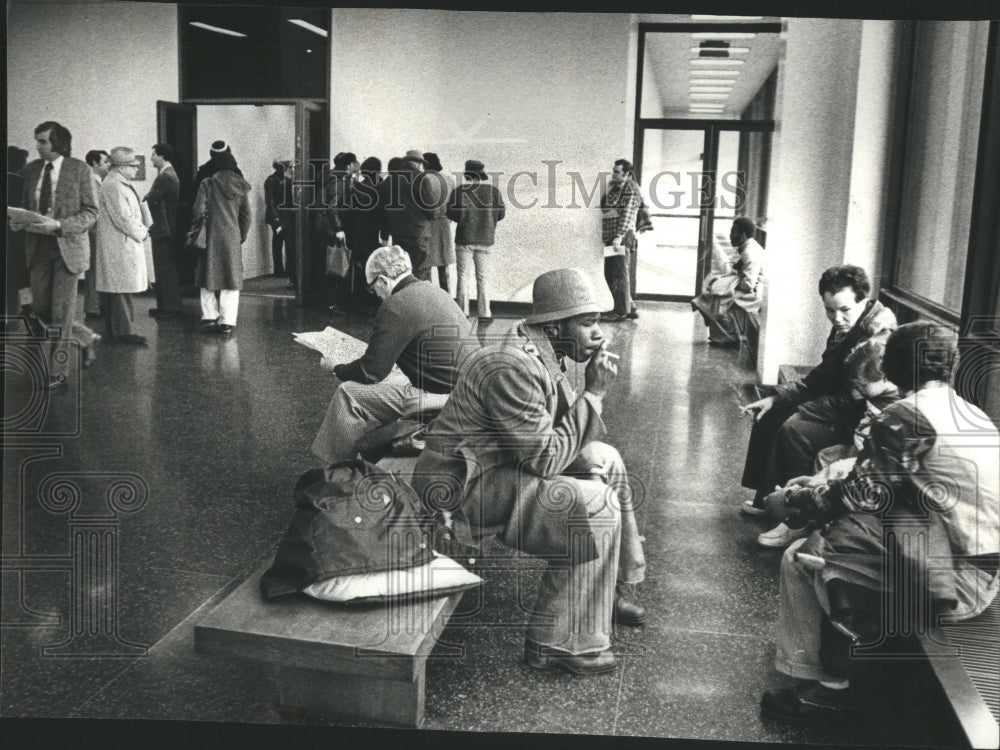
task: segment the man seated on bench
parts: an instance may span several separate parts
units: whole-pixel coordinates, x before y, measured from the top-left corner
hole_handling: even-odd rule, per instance
[[[478,345],[468,319],[448,293],[432,283],[414,278],[409,255],[397,245],[376,249],[366,262],[365,273],[369,290],[382,299],[365,355],[351,363],[335,363],[324,357],[320,367],[334,373],[338,380],[324,419],[311,450],[328,464],[356,458],[356,440],[370,430],[416,412],[440,409],[448,399],[463,352]],[[390,376],[394,363],[406,377]]]
[[[603,308],[588,278],[579,269],[558,269],[538,276],[533,285],[533,312],[502,342],[474,351],[462,365],[450,400],[426,431],[427,446],[414,469],[413,485],[422,498],[436,508],[451,510],[456,540],[461,542],[499,531],[504,544],[549,559],[526,634],[525,661],[536,669],[557,666],[580,675],[614,670],[618,658],[609,650],[613,615],[622,624],[637,625],[645,621],[645,609],[627,599],[625,587],[643,580],[645,565],[622,458],[614,448],[598,440],[606,433],[602,419],[603,399],[617,377],[617,356],[609,352],[598,319]],[[563,359],[586,363],[584,393],[578,397],[563,372]]]
[[[848,442],[864,413],[864,401],[855,401],[850,394],[851,388],[843,363],[854,348],[877,334],[896,328],[895,315],[876,300],[869,300],[870,286],[865,270],[852,264],[830,267],[821,276],[818,287],[828,320],[833,324],[821,362],[801,380],[776,386],[776,393],[745,406],[744,413],[753,413],[754,418],[741,485],[755,490],[755,497],[743,503],[742,510],[751,515],[766,515],[763,500],[767,495],[793,477],[810,474],[818,451],[828,446]]]
[[[882,631],[880,617],[883,609],[925,619],[922,625],[931,626],[940,614],[960,621],[985,611],[998,591],[998,570],[980,570],[975,558],[996,554],[1000,545],[1000,467],[997,462],[1000,435],[985,413],[959,396],[951,384],[957,357],[957,337],[950,328],[924,321],[903,325],[887,339],[883,368],[905,396],[878,414],[852,471],[844,478],[819,488],[802,488],[785,497],[783,511],[824,526],[786,549],[781,565],[776,668],[785,674],[808,681],[789,689],[767,691],[762,698],[762,715],[797,725],[838,718],[850,709],[850,644],[875,642]],[[890,591],[891,600],[883,602],[884,570],[905,570],[894,579],[913,583],[915,590]],[[894,525],[896,542],[887,549],[883,520]],[[897,632],[921,631],[921,622],[897,622]]]
[[[709,344],[715,346],[725,346],[739,343],[739,331],[748,329],[748,325],[760,325],[749,316],[758,316],[761,308],[764,285],[763,263],[764,249],[754,238],[756,227],[752,219],[738,216],[733,222],[730,233],[730,241],[733,247],[738,249],[739,257],[733,268],[728,273],[707,276],[703,283],[703,293],[692,300],[692,308],[701,314],[709,331]],[[744,320],[736,320],[741,315]]]

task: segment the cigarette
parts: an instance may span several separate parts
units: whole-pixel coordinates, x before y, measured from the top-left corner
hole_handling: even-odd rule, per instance
[[[620,359],[620,356],[616,354],[609,352],[605,352],[606,357],[616,359]]]

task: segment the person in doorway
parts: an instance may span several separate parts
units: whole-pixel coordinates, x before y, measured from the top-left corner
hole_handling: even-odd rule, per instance
[[[549,556],[526,635],[524,661],[534,669],[557,667],[580,675],[612,671],[619,662],[609,646],[613,618],[625,625],[643,624],[646,610],[627,597],[628,587],[644,580],[645,561],[635,521],[625,467],[617,450],[602,441],[604,399],[618,375],[617,355],[610,353],[598,320],[602,305],[583,271],[568,268],[549,271],[534,280],[531,314],[501,343],[486,346],[470,354],[461,367],[451,397],[426,430],[426,445],[413,472],[413,487],[429,506],[450,512],[456,542],[466,544],[498,532],[503,543],[528,553]],[[577,396],[563,371],[563,359],[586,364],[584,393]]]
[[[240,291],[243,279],[242,247],[251,226],[251,213],[248,196],[252,186],[242,177],[230,149],[220,140],[213,144],[211,158],[213,165],[210,176],[205,177],[199,185],[195,201],[192,223],[202,222],[206,229],[206,250],[199,255],[195,281],[200,288],[201,320],[196,329],[201,332],[231,334],[237,324]]]
[[[159,172],[150,190],[143,199],[149,207],[153,221],[150,231],[156,286],[156,307],[149,310],[150,316],[160,319],[179,317],[181,305],[174,245],[174,240],[180,183],[173,165],[174,149],[167,143],[157,143],[152,148],[151,163]]]
[[[285,162],[277,160],[272,162],[273,173],[264,180],[265,208],[265,222],[271,230],[271,247],[273,263],[273,274],[278,277],[285,275],[285,264],[283,258],[283,247],[285,235],[280,219],[279,208],[285,199]]]
[[[638,318],[638,310],[631,296],[630,255],[636,249],[636,220],[642,201],[639,187],[633,177],[632,163],[624,159],[618,159],[614,163],[611,175],[611,183],[601,200],[602,218],[602,236],[604,247],[614,247],[616,253],[604,258],[605,277],[614,300],[614,309],[603,318],[612,322]]]

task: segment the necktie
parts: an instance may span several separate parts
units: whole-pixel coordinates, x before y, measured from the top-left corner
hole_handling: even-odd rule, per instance
[[[52,181],[51,174],[54,165],[50,162],[45,164],[39,199],[38,212],[43,215],[47,215],[52,206]]]

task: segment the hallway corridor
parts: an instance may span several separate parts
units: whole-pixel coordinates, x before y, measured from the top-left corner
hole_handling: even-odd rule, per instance
[[[101,346],[98,362],[62,391],[34,399],[26,373],[7,372],[6,413],[27,424],[20,432],[7,428],[4,454],[2,675],[0,713],[5,717],[135,718],[217,722],[334,724],[279,712],[273,670],[267,665],[195,655],[191,630],[206,610],[271,555],[291,516],[291,488],[300,474],[317,463],[308,450],[330,396],[330,376],[318,369],[319,356],[292,341],[293,331],[319,330],[328,324],[324,312],[295,308],[293,300],[243,296],[237,331],[227,339],[192,332],[197,300],[184,300],[187,319],[157,322],[145,316],[148,297],[136,299],[138,333],[149,337],[149,347]],[[625,658],[615,672],[586,678],[531,670],[521,661],[525,616],[517,606],[519,584],[529,605],[539,576],[537,562],[495,545],[505,564],[484,572],[483,607],[471,620],[448,628],[428,664],[425,729],[639,736],[775,742],[927,744],[933,740],[911,715],[892,715],[904,698],[882,704],[870,691],[901,693],[894,665],[878,665],[876,682],[894,681],[893,690],[859,689],[868,706],[854,723],[819,733],[764,723],[758,715],[761,691],[791,682],[771,668],[778,595],[778,552],[757,547],[755,537],[767,523],[745,521],[736,509],[749,492],[738,486],[750,424],[738,414],[737,385],[754,381],[754,372],[737,365],[735,350],[709,348],[704,327],[686,304],[646,302],[639,323],[607,324],[621,362],[619,379],[604,404],[609,441],[618,447],[640,489],[639,530],[646,536],[647,578],[637,596],[650,612],[645,628],[618,628],[613,641]],[[74,528],[101,526],[117,543],[117,580],[102,580],[105,595],[117,598],[116,638],[88,641],[96,651],[67,657],[41,651],[69,639],[72,625],[88,613],[72,613],[68,572]],[[366,336],[366,320],[333,322],[351,335]],[[498,333],[514,321],[497,318],[485,330]],[[25,344],[9,343],[7,357]]]

